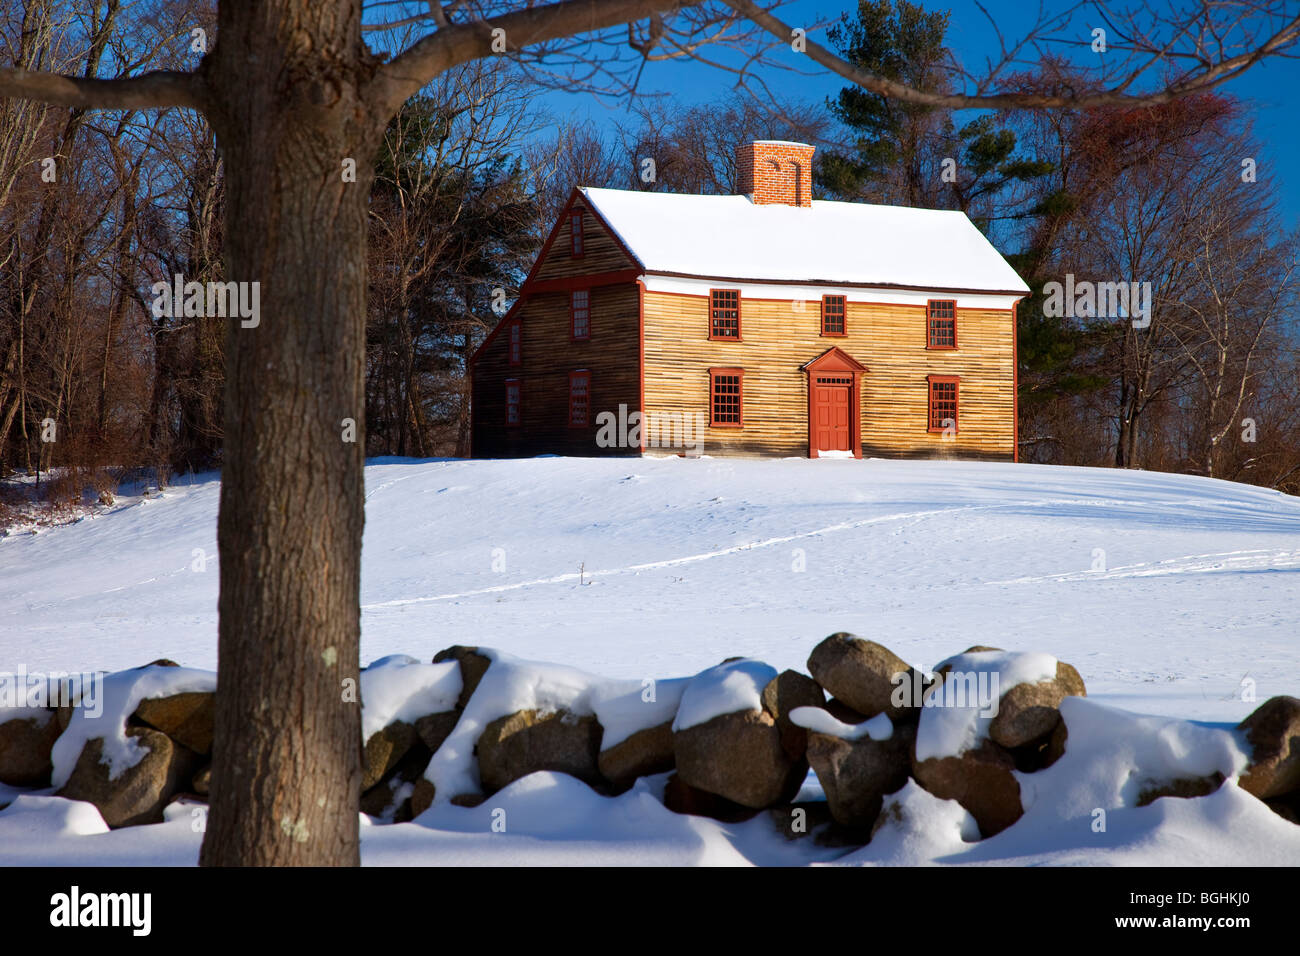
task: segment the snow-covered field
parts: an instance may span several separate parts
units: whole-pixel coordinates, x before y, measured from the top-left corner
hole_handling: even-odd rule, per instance
[[[974,644],[1049,653],[1078,667],[1090,696],[1063,708],[1072,735],[1065,758],[1024,785],[1027,816],[990,841],[963,843],[963,811],[910,785],[900,795],[910,819],[853,854],[781,838],[765,815],[738,826],[670,814],[654,797],[655,779],[616,799],[600,798],[572,779],[544,773],[520,780],[479,808],[437,805],[415,823],[364,828],[366,863],[632,863],[950,862],[1300,863],[1300,830],[1231,785],[1206,798],[1131,807],[1131,768],[1156,759],[1185,770],[1190,751],[1224,753],[1227,727],[1272,695],[1300,695],[1300,614],[1295,603],[1300,565],[1300,499],[1243,485],[1155,473],[955,462],[542,459],[517,461],[374,461],[367,469],[367,516],[363,576],[363,662],[398,653],[426,660],[448,644],[480,645],[617,678],[684,677],[736,655],[804,671],[810,649],[832,631],[849,631],[879,642],[924,669]],[[210,474],[73,525],[0,539],[0,670],[121,670],[164,656],[196,668],[216,668],[216,476]],[[29,794],[0,814],[0,862],[193,862],[198,845],[190,808],[175,808],[168,823],[107,833],[91,807]],[[488,822],[494,806],[508,810],[510,833],[492,833]],[[1114,807],[1106,834],[1087,825],[1095,807]],[[1181,720],[1134,720],[1114,708]]]

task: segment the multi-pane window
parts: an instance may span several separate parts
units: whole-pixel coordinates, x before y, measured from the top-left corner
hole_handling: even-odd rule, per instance
[[[740,290],[711,290],[710,299],[711,320],[710,339],[740,339]]]
[[[571,293],[571,338],[575,340],[581,340],[590,338],[590,317],[589,298],[590,294],[588,290],[576,290]]]
[[[570,215],[571,253],[572,257],[576,258],[583,257],[584,251],[583,214],[581,210],[574,210]]]
[[[928,347],[932,349],[952,349],[956,347],[955,300],[928,300]]]
[[[511,426],[516,426],[520,424],[521,418],[521,382],[516,379],[507,379],[506,384],[506,425]]]
[[[822,323],[821,334],[829,336],[841,336],[846,334],[845,318],[846,302],[845,296],[837,295],[827,295],[822,297],[821,316]]]
[[[954,376],[930,376],[928,380],[929,388],[929,432],[942,432],[949,428],[956,432],[958,425],[958,390],[959,378]]]
[[[710,424],[714,426],[739,427],[743,426],[743,371],[739,369],[710,369]]]
[[[518,320],[513,320],[509,328],[508,359],[510,365],[520,365],[522,361],[522,333],[521,322]]]
[[[583,427],[588,425],[590,412],[590,371],[571,371],[569,378],[569,427]]]

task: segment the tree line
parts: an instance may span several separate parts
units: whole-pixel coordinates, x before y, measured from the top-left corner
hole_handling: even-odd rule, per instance
[[[686,108],[656,97],[637,100],[625,119],[604,127],[555,119],[508,60],[476,60],[444,72],[393,115],[373,164],[367,215],[364,435],[366,455],[468,455],[467,361],[511,301],[572,185],[699,193],[734,192],[736,146],[759,137],[817,143],[816,187],[821,198],[963,210],[984,230],[1035,290],[1018,309],[1020,456],[1024,461],[1187,472],[1300,491],[1296,237],[1276,211],[1279,196],[1244,104],[1212,90],[1153,106],[981,111],[961,120],[942,106],[905,102],[851,85],[824,103],[764,98],[739,90],[722,101]],[[156,314],[150,289],[158,281],[224,281],[226,169],[209,121],[190,109],[95,112],[0,99],[0,474],[58,472],[68,495],[88,485],[108,495],[123,467],[148,466],[162,474],[209,469],[221,464],[228,319]],[[31,3],[4,7],[2,64],[88,76],[135,61],[187,66],[183,38],[214,15],[186,4],[75,4]],[[843,59],[876,76],[935,94],[951,93],[948,17],[901,0],[864,0],[828,34]],[[1088,89],[1090,79],[1064,59],[1046,59],[1019,80],[1023,89],[1056,96]],[[1069,289],[1122,286],[1148,298],[1145,313],[1111,312],[1050,293],[1062,285]]]

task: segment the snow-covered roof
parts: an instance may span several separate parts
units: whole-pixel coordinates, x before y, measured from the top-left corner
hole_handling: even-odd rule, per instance
[[[648,272],[737,279],[898,286],[926,289],[1028,293],[1029,287],[963,212],[814,200],[810,208],[756,203],[744,195],[684,195],[582,187],[581,192]]]

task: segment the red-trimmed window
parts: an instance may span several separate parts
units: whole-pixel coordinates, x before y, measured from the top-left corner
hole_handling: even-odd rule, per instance
[[[585,340],[590,338],[590,294],[588,290],[573,290],[571,294],[571,340]]]
[[[508,361],[510,365],[520,365],[522,361],[522,331],[521,322],[517,319],[511,322],[508,332],[509,336],[508,343]]]
[[[959,399],[959,377],[932,375],[928,377],[929,400],[928,405],[928,432],[942,432],[949,426],[955,433],[958,427]]]
[[[953,349],[957,347],[956,333],[955,300],[929,300],[927,304],[928,324],[927,347],[931,349]]]
[[[740,290],[710,290],[710,313],[711,317],[709,339],[740,340]]]
[[[569,427],[584,427],[588,425],[590,420],[590,371],[572,371],[569,376]]]
[[[743,370],[735,368],[715,368],[709,370],[710,378],[710,425],[716,427],[743,427]]]
[[[822,297],[821,312],[821,335],[826,336],[846,336],[846,300],[844,295],[826,295]]]
[[[521,382],[517,379],[507,379],[505,383],[506,393],[506,426],[517,426],[521,424]]]
[[[584,254],[584,219],[582,210],[572,210],[570,217],[571,251],[572,258],[581,258]]]

